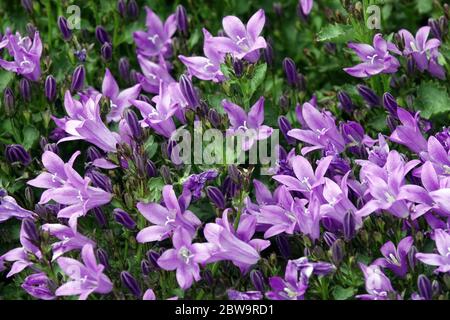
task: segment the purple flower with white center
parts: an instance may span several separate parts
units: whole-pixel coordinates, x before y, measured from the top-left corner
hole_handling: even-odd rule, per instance
[[[227,131],[227,135],[239,136],[242,140],[242,148],[244,151],[248,151],[256,141],[264,140],[271,136],[273,129],[263,124],[264,120],[264,97],[260,97],[256,103],[251,108],[248,114],[239,106],[227,100],[223,100],[222,104],[229,117],[231,127]]]
[[[291,261],[295,264],[297,268],[300,272],[304,272],[307,274],[312,274],[320,276],[324,276],[327,275],[336,270],[336,267],[332,264],[325,262],[310,262],[307,257],[302,257]],[[312,272],[310,271],[312,268]]]
[[[419,126],[419,119],[420,121],[419,113],[417,113],[413,116],[411,113],[404,109],[399,107],[397,110],[397,114],[398,118],[402,124],[397,126],[396,128],[389,138],[390,140],[400,144],[404,145],[414,152],[419,155],[423,152],[427,150],[427,142],[422,133]]]
[[[450,204],[448,200],[450,197],[450,179],[438,175],[433,165],[430,161],[426,161],[420,169],[420,171],[422,186],[416,185],[405,185],[401,187],[399,197],[406,200],[417,203],[410,217],[414,220],[425,214],[431,210],[444,216],[450,216]]]
[[[264,10],[260,9],[250,18],[246,26],[244,25],[240,19],[234,16],[227,16],[223,18],[222,25],[227,37],[213,37],[206,40],[209,43],[220,52],[233,54],[238,59],[244,59],[252,63],[257,62],[260,56],[260,49],[264,49],[267,45],[265,39],[260,36],[265,23],[265,15]]]
[[[105,74],[102,85],[102,91],[103,95],[109,99],[110,105],[110,111],[107,116],[107,120],[108,122],[112,121],[117,122],[121,119],[126,108],[128,108],[131,104],[129,101],[137,98],[139,94],[141,89],[141,85],[139,84],[124,90],[120,92],[118,85],[116,81],[108,68],[106,68]]]
[[[49,172],[44,172],[34,179],[27,182],[34,187],[47,189],[42,194],[39,204],[44,204],[52,200],[66,206],[58,212],[58,218],[68,218],[71,228],[76,230],[77,222],[78,217],[83,216],[91,209],[101,206],[110,202],[112,195],[104,190],[90,186],[90,179],[86,177],[82,178],[72,167],[76,158],[80,153],[79,151],[75,152],[67,163],[64,163],[60,157],[50,151],[46,151],[43,155],[42,161]]]
[[[93,293],[107,294],[112,291],[113,285],[110,279],[103,273],[105,267],[101,264],[98,264],[91,244],[86,244],[82,249],[81,256],[83,263],[71,258],[63,257],[58,258],[57,262],[62,271],[71,279],[55,291],[56,296],[69,296],[78,295],[80,300],[86,300],[89,295]]]
[[[223,74],[220,69],[220,65],[225,62],[225,54],[218,52],[214,46],[208,41],[213,36],[205,29],[203,29],[204,38],[204,45],[203,49],[204,53],[204,56],[199,56],[187,57],[180,55],[179,58],[183,64],[187,67],[188,71],[191,75],[196,77],[202,80],[208,80],[216,82],[221,82],[226,78]]]
[[[5,190],[0,189],[0,223],[5,221],[13,217],[19,219],[23,219],[27,218],[34,219],[37,215],[33,212],[25,209],[20,206],[13,197],[7,195]]]
[[[24,228],[25,223],[24,220],[22,222],[19,239],[22,246],[11,250],[6,253],[0,257],[0,267],[4,261],[13,263],[9,272],[5,277],[10,277],[33,265],[33,263],[30,258],[31,255],[35,259],[39,260],[42,258],[42,254],[38,247],[29,240],[32,236],[28,234],[26,228]]]
[[[313,269],[312,267],[307,268],[300,271],[294,261],[289,260],[286,267],[284,279],[278,276],[272,277],[269,279],[269,283],[272,289],[272,290],[266,293],[266,297],[271,300],[303,300],[306,292],[308,288],[309,278],[312,275]]]
[[[269,238],[282,233],[292,234],[296,231],[298,231],[299,216],[298,208],[303,207],[307,203],[307,199],[294,199],[288,190],[285,186],[281,186],[279,201],[277,205],[265,205],[260,207],[260,215],[257,216],[257,220],[258,224],[262,224],[270,226],[264,233],[264,238]]]
[[[100,107],[99,103],[101,98],[101,94],[95,95],[95,97],[81,96],[80,101],[73,99],[69,91],[66,91],[64,102],[64,106],[68,115],[69,116],[61,119],[53,118],[53,119],[59,128],[63,129],[69,136],[59,140],[58,142],[78,140],[85,140],[95,145],[106,152],[116,152],[116,146],[120,141],[120,136],[116,133],[110,131],[102,121],[100,113]]]
[[[166,85],[173,83],[175,81],[170,74],[167,68],[166,62],[161,58],[159,60],[159,64],[152,61],[148,59],[141,55],[138,55],[137,58],[143,74],[138,74],[137,76],[143,90],[147,92],[157,94],[159,93],[160,84],[161,80]]]
[[[35,298],[43,300],[52,300],[56,298],[52,289],[53,283],[47,276],[45,273],[35,273],[26,277],[23,282],[21,286],[26,292]]]
[[[177,27],[175,14],[170,15],[163,24],[161,20],[150,8],[146,7],[146,15],[147,13],[146,22],[147,31],[137,31],[133,33],[133,37],[136,44],[138,54],[147,57],[163,56],[167,58],[171,56],[172,52],[172,37],[176,31]]]
[[[262,300],[263,296],[261,292],[259,291],[251,291],[241,292],[236,290],[230,289],[227,290],[228,298],[231,300]]]
[[[450,234],[442,229],[434,229],[434,238],[438,254],[434,253],[417,253],[416,258],[422,262],[428,265],[436,266],[439,268],[435,269],[435,274],[440,272],[445,273],[450,273]]]
[[[47,232],[51,235],[59,239],[60,241],[55,242],[51,245],[53,253],[52,260],[55,260],[67,252],[74,250],[80,250],[85,246],[83,245],[89,244],[95,247],[95,242],[88,238],[75,231],[71,228],[67,226],[60,224],[45,224],[41,226],[42,230]]]
[[[186,210],[189,204],[189,200],[183,194],[178,200],[171,184],[163,187],[162,196],[164,202],[164,206],[157,203],[147,203],[140,202],[136,205],[139,211],[153,225],[143,229],[137,234],[136,238],[138,242],[143,243],[157,241],[161,241],[170,237],[177,228],[181,227],[192,235],[194,235],[196,228],[202,223],[193,212]]]
[[[420,28],[417,32],[415,37],[407,30],[403,29],[398,32],[404,42],[405,47],[403,51],[403,56],[412,56],[418,69],[422,72],[428,69],[430,73],[433,73],[433,67],[435,67],[431,65],[432,56],[431,58],[431,52],[437,52],[437,51],[441,44],[440,40],[434,38],[428,40],[429,34],[431,29],[428,25]]]
[[[233,262],[233,264],[240,268],[242,273],[246,273],[252,265],[256,264],[260,258],[259,252],[270,246],[270,241],[259,239],[252,239],[256,229],[256,217],[249,215],[241,215],[236,231],[228,219],[228,213],[230,209],[226,209],[223,213],[222,218],[217,218],[215,223],[207,223],[204,229],[204,235],[208,242],[216,246],[211,252],[211,257],[207,262],[213,262],[223,260],[228,260]]]
[[[0,58],[0,66],[6,70],[22,75],[26,78],[33,81],[38,81],[41,75],[40,62],[42,51],[42,44],[38,30],[36,31],[32,40],[29,36],[22,37],[18,32],[14,35],[10,32],[7,33],[0,42],[0,50],[7,48],[9,53],[14,59],[14,61],[8,61]]]
[[[384,257],[379,259],[375,260],[373,264],[392,270],[396,275],[403,278],[408,271],[408,262],[407,257],[410,250],[413,244],[413,237],[409,236],[402,239],[399,243],[397,247],[395,247],[394,243],[391,241],[386,242],[381,248],[380,250]]]
[[[379,209],[386,210],[398,218],[407,218],[410,214],[410,210],[406,201],[399,198],[400,188],[404,185],[405,175],[421,162],[418,160],[413,160],[406,163],[397,151],[391,151],[388,156],[384,167],[380,167],[368,161],[356,161],[362,165],[361,174],[362,180],[366,181],[368,185],[368,191],[372,197],[355,215],[364,217]]]
[[[165,270],[176,270],[176,274],[177,282],[183,290],[190,288],[194,280],[199,282],[200,278],[200,269],[199,264],[204,264],[209,258],[212,245],[208,243],[192,243],[192,234],[184,229],[180,227],[173,234],[172,240],[174,248],[165,251],[157,261],[158,265]]]
[[[308,127],[307,129],[293,129],[288,132],[288,135],[296,139],[311,145],[310,147],[303,147],[301,151],[304,156],[311,151],[323,149],[334,151],[335,153],[339,153],[343,151],[345,147],[345,143],[344,139],[336,126],[335,121],[332,116],[325,112],[321,112],[309,103],[307,102],[303,104],[301,111],[302,119]]]
[[[438,175],[450,176],[450,149],[446,150],[439,140],[433,136],[430,136],[428,140],[427,147],[427,152],[424,154],[422,154],[423,158],[424,158],[432,163],[435,170]]]
[[[291,191],[299,191],[308,194],[315,188],[323,184],[324,182],[324,177],[327,171],[333,157],[329,156],[321,159],[318,163],[316,170],[314,171],[311,165],[307,159],[301,156],[297,156],[292,159],[292,166],[294,171],[295,177],[286,175],[277,175],[273,176],[273,179],[284,185]]]
[[[373,47],[367,44],[349,43],[348,47],[354,51],[363,62],[353,67],[345,68],[343,70],[352,76],[361,78],[370,77],[382,73],[386,73],[388,74],[397,72],[400,65],[399,61],[389,53],[392,52],[400,55],[400,52],[394,44],[383,39],[382,34],[375,34],[373,41]]]
[[[373,265],[367,266],[361,263],[358,263],[364,275],[365,279],[365,287],[368,294],[358,295],[355,297],[364,300],[391,300],[393,295],[394,299],[397,295],[393,288],[389,279],[382,271],[378,265]]]
[[[149,126],[155,130],[159,134],[169,138],[176,129],[172,117],[177,111],[177,105],[172,103],[170,93],[166,85],[161,80],[160,85],[159,95],[152,99],[156,105],[155,107],[149,103],[139,100],[132,100],[131,103],[139,109],[143,118],[141,125],[144,127]]]
[[[198,199],[201,197],[201,193],[206,183],[207,182],[215,179],[218,175],[218,174],[217,170],[212,169],[203,172],[199,174],[194,174],[189,176],[183,184],[183,193],[188,192],[192,193],[194,199]]]

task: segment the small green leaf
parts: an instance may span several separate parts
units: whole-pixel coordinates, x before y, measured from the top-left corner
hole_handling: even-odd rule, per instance
[[[450,98],[446,88],[444,86],[440,86],[437,82],[433,82],[429,81],[421,84],[418,89],[417,94],[417,98],[416,103],[417,109],[421,111],[420,115],[426,119],[436,116],[445,112],[450,112]]]
[[[0,91],[3,92],[3,91],[12,79],[13,79],[14,75],[12,72],[9,72],[4,70],[0,70]]]
[[[38,130],[34,127],[32,126],[28,126],[24,128],[23,133],[23,139],[22,143],[23,147],[28,151],[39,138],[40,134]]]
[[[333,291],[333,297],[337,300],[346,300],[352,297],[355,293],[355,289],[350,287],[351,288],[344,288],[340,286],[336,286],[334,290]]]
[[[432,10],[433,6],[433,1],[431,0],[416,0],[416,7],[420,14],[424,14],[428,13]]]
[[[251,98],[256,91],[263,82],[264,81],[267,69],[267,64],[263,63],[256,67],[254,74],[251,80],[250,81],[250,87],[249,98]]]
[[[324,41],[330,41],[336,43],[343,43],[352,40],[354,37],[354,29],[349,25],[335,24],[331,24],[326,26],[320,30],[317,36],[317,41],[323,42]]]

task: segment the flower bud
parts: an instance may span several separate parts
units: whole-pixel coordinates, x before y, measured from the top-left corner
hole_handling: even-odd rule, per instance
[[[33,12],[33,4],[32,0],[21,0],[21,3],[24,9],[30,14]]]
[[[109,268],[109,260],[107,252],[103,249],[102,248],[98,248],[96,251],[98,260],[104,267],[105,269]]]
[[[95,31],[95,35],[98,42],[102,45],[106,42],[110,42],[110,38],[109,35],[103,26],[97,26]]]
[[[417,260],[416,257],[415,257],[418,252],[417,248],[413,245],[409,251],[407,256],[409,265],[412,271],[413,270],[414,270],[417,264]]]
[[[133,138],[136,140],[140,140],[142,138],[143,134],[142,128],[139,122],[138,118],[136,114],[133,110],[129,109],[128,108],[125,112],[125,117],[126,123],[127,123]]]
[[[219,188],[212,186],[208,186],[206,189],[206,193],[211,202],[213,202],[216,207],[220,209],[224,209],[225,207],[225,200],[224,196],[222,192]]]
[[[281,17],[283,13],[283,8],[281,3],[279,2],[275,2],[277,3],[274,3],[272,7],[274,12],[276,16]]]
[[[291,255],[291,250],[289,242],[287,236],[283,234],[279,234],[275,239],[277,247],[281,255],[286,259],[288,259]]]
[[[28,79],[22,78],[19,83],[19,90],[22,97],[25,102],[30,102],[32,97],[31,86],[30,82]]]
[[[119,208],[117,208],[113,210],[113,212],[115,220],[126,228],[131,230],[135,229],[136,225],[135,221],[131,218],[129,214],[123,210]]]
[[[107,220],[103,211],[100,206],[92,209],[94,216],[97,222],[101,228],[105,228],[107,225]]]
[[[146,255],[148,260],[154,269],[160,269],[159,265],[158,265],[157,261],[160,257],[160,254],[157,252],[153,250],[149,250]]]
[[[128,2],[127,9],[128,17],[133,20],[135,20],[139,15],[139,9],[138,5],[135,0],[129,0]]]
[[[266,46],[267,47],[263,49],[263,54],[264,60],[270,68],[271,67],[273,66],[273,58],[274,60],[273,54],[273,50],[272,46],[268,41]]]
[[[26,28],[27,33],[29,38],[32,40],[34,40],[34,36],[37,30],[37,28],[31,23],[27,23]]]
[[[439,19],[439,28],[442,35],[446,35],[448,32],[448,18],[444,16],[441,16]]]
[[[417,282],[418,289],[420,296],[427,300],[431,300],[433,295],[432,286],[430,281],[425,275],[421,274],[422,275],[419,275]]]
[[[142,274],[145,276],[149,275],[151,271],[151,267],[150,263],[146,260],[142,260],[140,265]]]
[[[233,181],[234,182],[238,184],[241,183],[242,175],[240,171],[239,170],[236,165],[229,165],[228,168],[228,174]]]
[[[219,127],[221,122],[221,118],[219,114],[216,110],[211,108],[208,112],[208,119],[211,124],[214,128],[218,128]]]
[[[92,181],[93,185],[106,191],[112,193],[113,190],[111,181],[109,177],[100,172],[96,170],[91,170],[87,175]]]
[[[67,19],[63,16],[59,16],[57,21],[58,27],[61,33],[63,40],[68,41],[72,38],[72,32],[68,25]]]
[[[339,103],[339,107],[343,110],[348,114],[352,114],[351,113],[353,110],[353,103],[349,95],[344,91],[339,91],[337,95],[337,96]]]
[[[385,108],[392,116],[397,117],[397,111],[398,105],[395,98],[389,93],[387,91],[383,96],[383,105]]]
[[[439,24],[439,21],[431,18],[428,21],[428,25],[431,29],[431,34],[436,38],[440,40],[442,40],[442,35]]]
[[[177,29],[185,36],[187,35],[188,31],[188,23],[187,14],[186,10],[183,5],[178,5],[176,9],[176,15]]]
[[[233,66],[234,74],[239,78],[243,75],[244,69],[244,65],[242,60],[238,59],[233,59]]]
[[[294,61],[290,58],[285,58],[283,61],[283,67],[286,78],[289,85],[293,87],[296,87],[298,83],[298,75]]]
[[[150,178],[152,177],[156,177],[157,173],[157,169],[153,161],[149,159],[147,159],[146,164],[146,172],[148,177]]]
[[[367,104],[371,107],[379,106],[380,104],[380,99],[373,90],[368,87],[364,85],[357,85],[357,89],[361,97],[365,100]]]
[[[350,240],[354,237],[356,233],[355,224],[355,220],[354,215],[352,211],[348,211],[344,216],[343,229],[344,236],[346,240]]]
[[[112,45],[108,42],[106,42],[102,45],[101,50],[101,54],[102,58],[106,61],[110,61],[112,58]]]
[[[3,103],[5,110],[5,112],[7,116],[11,116],[14,112],[15,102],[14,94],[10,87],[6,87],[8,88],[5,88],[3,96]]]
[[[140,298],[142,293],[138,283],[134,277],[128,272],[126,271],[122,271],[120,275],[120,278],[122,283],[135,297]]]
[[[412,75],[414,75],[417,69],[415,60],[414,59],[412,55],[411,55],[407,57],[407,74],[411,76]]]
[[[199,98],[196,90],[193,85],[191,80],[188,76],[184,75],[182,75],[179,80],[180,88],[181,93],[188,103],[189,106],[193,108],[197,107],[199,104]]]
[[[56,82],[55,78],[51,75],[50,75],[46,77],[44,89],[46,98],[49,102],[53,102],[55,100],[56,94]]]
[[[250,273],[250,278],[253,286],[256,290],[261,292],[265,292],[265,282],[263,274],[258,270],[252,270]]]
[[[334,233],[327,231],[325,231],[323,235],[323,238],[326,244],[330,247],[332,246],[337,239],[336,235]]]
[[[32,220],[28,218],[22,220],[22,226],[26,239],[33,243],[34,244],[39,244],[40,240],[40,237],[35,224],[33,220]]]
[[[203,273],[203,277],[208,285],[210,287],[214,285],[214,279],[211,270],[207,269],[205,269]]]
[[[80,65],[75,68],[75,69],[72,76],[72,80],[70,90],[74,93],[81,90],[84,86],[85,76],[85,69],[83,65]]]
[[[117,5],[117,10],[119,14],[122,18],[125,18],[127,13],[126,11],[127,11],[125,0],[118,0]]]
[[[334,264],[338,266],[342,261],[344,257],[344,244],[342,240],[338,239],[332,244],[331,248],[332,256],[332,260]]]
[[[337,50],[337,47],[335,43],[330,42],[326,42],[324,45],[324,48],[327,53],[331,55],[335,55]]]
[[[288,133],[292,128],[290,123],[288,119],[284,116],[280,116],[278,119],[278,124],[279,128],[282,133],[288,144],[295,144],[295,139],[289,136]]]
[[[97,148],[94,146],[89,146],[87,149],[87,156],[88,160],[92,162],[93,161],[97,159],[102,158],[104,157],[103,153]]]
[[[433,296],[438,296],[441,292],[441,287],[439,281],[435,280],[433,280],[432,283],[432,292]]]
[[[14,144],[6,146],[5,151],[5,156],[7,161],[11,164],[16,163],[20,163],[24,166],[28,166],[31,162],[32,160],[30,154],[26,151],[22,145],[18,144]]]
[[[122,79],[127,82],[129,81],[130,73],[130,66],[128,58],[124,57],[120,58],[120,59],[118,64],[119,74]]]

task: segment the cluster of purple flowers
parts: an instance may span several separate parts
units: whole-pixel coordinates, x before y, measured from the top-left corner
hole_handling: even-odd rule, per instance
[[[220,264],[250,280],[254,287],[240,286],[225,288],[229,299],[252,299],[301,300],[307,298],[310,285],[318,277],[333,277],[343,260],[343,245],[363,236],[366,228],[385,221],[395,227],[377,253],[379,258],[358,265],[365,282],[366,293],[354,295],[360,299],[432,299],[430,279],[419,275],[419,289],[408,296],[392,284],[391,279],[404,278],[419,264],[431,266],[436,275],[450,273],[450,137],[448,128],[434,134],[425,132],[420,114],[398,106],[394,97],[387,92],[382,100],[369,87],[359,86],[363,99],[375,105],[383,103],[394,123],[390,134],[371,137],[357,121],[340,121],[314,97],[297,106],[295,112],[296,124],[283,115],[278,122],[285,140],[282,144],[293,148],[288,151],[281,145],[277,146],[278,162],[265,182],[252,178],[252,169],[233,166],[204,167],[177,180],[167,166],[156,167],[150,158],[145,138],[158,139],[167,153],[174,147],[171,138],[178,127],[192,125],[192,113],[196,120],[205,119],[214,127],[211,115],[193,81],[209,81],[216,86],[229,80],[222,67],[231,61],[247,67],[257,65],[271,46],[262,35],[266,20],[264,9],[259,9],[245,24],[236,16],[225,16],[222,22],[224,32],[215,37],[204,28],[203,56],[173,56],[174,35],[187,33],[187,18],[183,6],[163,21],[150,8],[146,8],[146,30],[133,32],[137,59],[142,71],[136,74],[137,83],[121,90],[112,72],[106,67],[100,90],[85,86],[84,67],[77,68],[73,76],[71,88],[63,94],[65,117],[51,116],[56,126],[53,139],[61,147],[79,139],[90,145],[83,175],[74,162],[83,153],[76,150],[65,163],[55,146],[48,144],[40,159],[44,170],[26,184],[44,190],[34,211],[25,209],[3,190],[0,196],[0,223],[11,218],[21,220],[20,246],[0,256],[0,270],[9,270],[7,278],[28,269],[22,288],[36,299],[54,299],[61,296],[76,296],[85,300],[90,294],[124,296],[112,290],[121,283],[135,298],[153,300],[160,291],[156,286],[145,290],[128,268],[126,253],[116,252],[109,258],[122,260],[120,276],[111,270],[108,255],[100,245],[98,231],[88,232],[84,227],[90,217],[95,217],[108,240],[114,243],[116,235],[110,230],[112,222],[134,250],[144,276],[163,270],[172,271],[179,287],[186,291],[201,280],[213,282]],[[414,38],[408,30],[400,30],[401,49],[378,34],[374,37],[373,46],[349,42],[348,46],[363,62],[344,71],[355,77],[362,78],[395,73],[402,66],[394,54],[413,60],[417,69],[445,80],[445,71],[439,60],[440,39],[428,39],[431,27],[421,27]],[[224,99],[221,104],[222,126],[227,135],[247,135],[241,147],[246,152],[259,140],[269,139],[275,129],[265,124],[264,99],[261,95],[250,108],[238,100]],[[37,30],[32,39],[7,31],[0,43],[0,49],[6,49],[14,61],[0,60],[0,66],[35,82],[41,78],[40,62],[42,43]],[[30,154],[16,146],[10,146],[8,153],[12,163],[31,164]],[[97,28],[96,35],[101,43],[103,56],[110,42],[107,32]],[[295,64],[285,60],[288,82],[298,82]],[[187,69],[177,82],[172,75],[175,58]],[[304,19],[311,13],[314,1],[300,1],[299,8]],[[51,101],[56,95],[54,79],[46,78],[46,96]],[[338,96],[342,109],[354,107],[349,96],[342,91]],[[331,252],[331,259],[312,252],[321,245]],[[131,181],[132,195],[119,188],[121,180]],[[72,37],[62,19],[59,24],[66,41]],[[276,253],[284,257],[282,265],[273,266],[271,260]],[[198,211],[199,207],[213,214],[204,220]],[[159,186],[157,198],[148,197],[149,190]],[[294,257],[291,249],[301,246],[304,252]],[[128,6],[128,17],[135,17],[137,8]],[[63,276],[53,271],[57,264]],[[123,3],[118,10],[126,15]],[[43,217],[51,211],[51,220]],[[415,236],[421,230],[422,241]],[[423,245],[424,237],[431,246]]]

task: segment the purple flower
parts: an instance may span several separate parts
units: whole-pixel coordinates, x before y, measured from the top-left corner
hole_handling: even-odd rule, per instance
[[[147,14],[146,21],[147,32],[141,31],[137,31],[133,33],[134,40],[137,48],[137,53],[146,57],[162,56],[169,57],[172,51],[171,46],[172,42],[171,38],[176,31],[177,26],[175,14],[170,15],[164,23],[161,20],[150,8],[146,7],[145,9]]]
[[[20,206],[13,197],[7,195],[6,192],[1,192],[5,195],[0,195],[0,223],[5,221],[13,217],[18,219],[22,219],[29,218],[34,219],[36,215],[34,212],[25,209]],[[0,190],[3,191],[5,190]]]
[[[256,140],[264,140],[271,136],[273,129],[263,124],[264,120],[264,97],[260,97],[258,101],[252,106],[248,114],[240,107],[233,103],[226,100],[221,101],[223,106],[228,115],[231,124],[231,128],[227,129],[227,134],[241,137],[242,141],[242,150],[247,151],[252,147]]]
[[[301,10],[303,14],[303,15],[308,16],[310,13],[312,9],[314,3],[313,0],[300,0],[299,3]]]
[[[205,263],[210,257],[211,244],[205,243],[196,243],[192,244],[192,234],[181,227],[176,229],[173,235],[172,240],[174,248],[165,251],[157,261],[158,265],[165,270],[176,270],[176,274],[177,282],[183,290],[190,288],[194,280],[199,282],[200,278],[200,271],[199,264]]]
[[[0,49],[7,48],[9,53],[14,59],[14,61],[8,61],[0,58],[0,66],[6,70],[17,73],[32,81],[37,81],[40,77],[41,73],[40,64],[40,60],[42,52],[42,44],[38,30],[35,32],[33,40],[29,36],[23,37],[18,32],[14,35],[9,31],[3,38],[3,39],[0,43]]]
[[[288,132],[288,135],[313,146],[310,147],[303,147],[301,151],[303,155],[315,150],[324,149],[330,152],[339,153],[343,151],[345,146],[345,142],[342,136],[339,132],[334,120],[328,113],[318,111],[314,106],[307,102],[308,103],[303,104],[301,111],[302,118],[309,130],[301,129],[293,129]]]
[[[430,136],[428,140],[427,147],[427,152],[422,155],[424,159],[428,160],[432,163],[435,170],[438,175],[450,176],[450,149],[446,151],[446,150],[439,140],[435,136]]]
[[[42,258],[42,254],[38,247],[29,240],[32,236],[27,233],[27,229],[24,227],[25,223],[24,219],[21,226],[19,239],[22,246],[11,250],[6,253],[0,257],[0,267],[4,261],[13,262],[10,270],[6,277],[10,277],[20,272],[26,268],[33,265],[32,260],[39,260]]]
[[[405,277],[408,270],[408,262],[407,257],[410,250],[413,244],[413,238],[409,236],[402,239],[399,243],[397,249],[392,241],[386,242],[381,248],[380,250],[384,257],[385,258],[380,258],[375,261],[374,264],[392,270],[397,276],[401,277]]]
[[[382,271],[378,265],[373,265],[367,266],[361,263],[358,263],[364,275],[365,279],[365,285],[367,293],[368,294],[358,295],[356,297],[363,300],[389,300],[392,295],[397,296],[392,286],[390,281]]]
[[[439,40],[435,38],[428,40],[428,38],[431,28],[428,26],[424,26],[418,30],[415,37],[407,30],[403,29],[398,32],[398,33],[403,39],[405,47],[403,51],[403,55],[408,56],[412,56],[418,69],[422,72],[428,70],[432,75],[436,75],[444,73],[443,77],[445,78],[445,72],[442,67],[437,62],[434,56],[438,54],[438,49],[441,44]],[[439,75],[438,78],[442,78]]]
[[[228,219],[229,208],[223,212],[222,218],[217,218],[215,223],[207,223],[204,229],[204,235],[208,242],[215,245],[214,249],[211,253],[211,257],[207,262],[213,262],[223,260],[228,260],[233,262],[243,273],[247,272],[250,267],[258,262],[260,258],[259,252],[270,246],[270,241],[259,239],[252,239],[256,229],[256,217],[249,215],[241,215],[237,229],[235,231]]]
[[[213,36],[205,29],[203,29],[204,39],[205,37],[203,50],[205,57],[199,56],[187,57],[180,55],[179,58],[184,65],[188,68],[188,72],[199,79],[204,80],[211,80],[215,82],[222,82],[225,78],[223,74],[220,69],[220,65],[224,62],[225,58],[225,54],[220,52],[208,41]]]
[[[303,269],[300,271],[295,262],[291,260],[289,260],[286,267],[284,279],[278,276],[272,277],[269,279],[269,283],[272,289],[272,290],[266,293],[267,298],[273,300],[303,300],[305,294],[308,287],[309,278],[312,274],[313,268],[311,267]]]
[[[139,100],[132,100],[131,103],[139,109],[143,118],[141,125],[144,127],[149,126],[155,130],[159,134],[169,138],[176,129],[172,117],[177,111],[177,105],[172,103],[170,93],[166,85],[161,80],[160,85],[159,95],[153,98],[153,102],[157,105],[155,107],[149,103]]]
[[[230,289],[227,290],[228,298],[231,300],[262,300],[263,296],[260,291],[251,291],[241,292],[236,290]]]
[[[435,271],[436,273],[440,272],[445,273],[450,273],[450,235],[445,231],[441,229],[435,229],[434,232],[435,242],[438,254],[432,253],[417,253],[416,258],[422,262],[428,265],[436,266],[438,267]]]
[[[400,144],[404,145],[417,154],[420,155],[420,153],[427,150],[427,142],[423,136],[420,130],[419,123],[420,118],[418,112],[413,116],[411,113],[404,109],[399,107],[397,110],[397,114],[398,118],[402,124],[397,126],[397,127],[394,131],[389,138],[390,140]]]
[[[75,152],[66,164],[60,157],[52,152],[46,151],[43,155],[42,160],[44,167],[50,172],[44,172],[34,179],[28,181],[28,184],[35,187],[47,189],[42,194],[39,204],[44,204],[52,200],[66,206],[58,212],[58,218],[68,218],[71,227],[76,231],[77,221],[78,217],[83,216],[90,210],[110,202],[112,195],[104,190],[90,186],[90,179],[86,177],[82,178],[73,168],[73,164],[76,158],[80,153],[79,151]]]
[[[224,31],[228,37],[213,37],[206,40],[208,42],[219,51],[223,53],[231,53],[238,59],[245,59],[250,62],[253,63],[257,62],[260,56],[260,49],[266,48],[266,42],[264,38],[260,36],[265,23],[265,15],[264,10],[260,9],[250,18],[246,26],[242,22],[240,19],[234,16],[225,16],[222,21]]]
[[[81,256],[83,263],[71,258],[61,257],[57,260],[59,266],[62,270],[70,279],[70,280],[58,288],[55,292],[56,296],[66,296],[79,295],[79,300],[85,300],[92,293],[107,294],[113,290],[113,285],[110,279],[103,273],[104,267],[102,264],[97,264],[92,245],[86,244],[82,249]]]
[[[312,167],[308,160],[301,156],[297,156],[291,159],[292,165],[295,177],[287,175],[277,175],[273,176],[273,179],[286,186],[288,190],[295,191],[299,191],[308,194],[315,188],[323,184],[324,182],[324,177],[327,171],[333,157],[329,156],[321,159],[318,163],[315,173]]]
[[[100,113],[100,107],[99,103],[102,96],[99,94],[95,95],[94,98],[86,96],[82,96],[80,101],[73,99],[69,91],[66,91],[64,102],[64,104],[68,117],[60,119],[53,117],[53,119],[59,128],[63,129],[69,136],[59,140],[58,142],[78,140],[85,140],[95,145],[106,152],[116,152],[116,146],[120,141],[120,136],[116,133],[110,131],[102,121]]]
[[[183,227],[184,231],[188,232],[192,235],[194,234],[196,229],[202,222],[190,211],[186,209],[189,204],[189,199],[185,199],[182,195],[178,200],[171,185],[167,185],[163,187],[162,193],[162,197],[164,201],[164,206],[157,203],[147,203],[139,202],[137,205],[139,212],[150,222],[155,225],[145,228],[138,233],[136,237],[137,241],[141,243],[159,241],[166,239],[171,236],[174,231],[179,227]]]
[[[51,280],[47,276],[45,273],[35,273],[26,277],[23,282],[21,286],[27,293],[34,297],[38,299],[47,300],[52,300],[56,298],[53,292],[52,288],[53,284]]]
[[[102,85],[102,92],[105,97],[109,98],[110,106],[110,110],[107,116],[107,121],[113,121],[117,122],[122,118],[124,110],[131,105],[130,100],[133,100],[137,98],[140,92],[141,86],[138,84],[134,86],[119,92],[119,88],[117,83],[113,76],[108,68],[106,68],[105,74]]]
[[[51,235],[59,239],[61,241],[55,242],[51,245],[53,253],[52,260],[55,260],[67,252],[74,250],[78,250],[83,249],[84,245],[89,244],[95,247],[95,242],[75,231],[71,228],[67,226],[60,224],[44,224],[41,228],[42,230],[47,232]]]
[[[400,65],[398,60],[389,53],[393,52],[400,55],[400,52],[395,45],[383,39],[382,34],[375,34],[373,41],[373,47],[367,44],[349,43],[348,47],[354,51],[363,62],[353,67],[343,69],[352,76],[361,78],[373,76],[382,73],[396,73]]]
[[[194,174],[189,176],[183,184],[183,193],[188,192],[192,193],[194,199],[198,199],[201,197],[201,193],[207,181],[210,181],[215,179],[218,175],[218,174],[217,170],[212,169],[203,172],[199,174]]]
[[[156,94],[159,93],[160,84],[161,80],[164,84],[169,85],[175,81],[170,74],[167,68],[165,61],[161,58],[159,60],[159,64],[152,61],[148,59],[141,55],[138,55],[137,58],[143,74],[138,74],[138,79],[141,85],[143,90],[147,91],[147,92]]]

